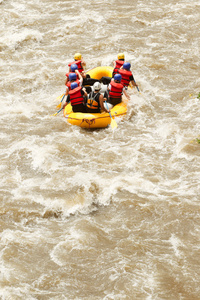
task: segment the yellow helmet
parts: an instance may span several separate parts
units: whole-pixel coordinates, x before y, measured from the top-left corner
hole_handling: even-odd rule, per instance
[[[81,60],[81,54],[79,53],[75,53],[74,58],[76,60]]]
[[[117,57],[119,58],[117,59],[124,59],[125,57],[124,53],[119,53]]]

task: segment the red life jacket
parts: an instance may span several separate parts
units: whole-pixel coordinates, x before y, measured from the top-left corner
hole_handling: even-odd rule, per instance
[[[73,82],[69,81],[68,81],[66,85],[68,88],[70,92],[71,89],[71,83]],[[76,81],[72,81],[75,82],[79,85],[77,86],[80,86],[80,82],[77,78]]]
[[[116,63],[115,67],[113,71],[113,78],[114,76],[118,71],[123,64],[124,64],[124,60],[116,60],[115,63]]]
[[[69,74],[74,73],[76,72],[68,72],[67,74],[66,72],[66,77],[69,77]],[[78,74],[76,74],[77,79],[79,79]]]
[[[132,72],[124,69],[119,69],[118,72],[122,77],[121,83],[125,86],[128,86],[130,81],[130,77],[132,74]]]
[[[119,83],[114,82],[116,81],[111,80],[110,84],[111,86],[111,88],[109,92],[110,97],[115,98],[121,98],[122,94],[122,91],[124,87],[123,84]]]
[[[82,66],[82,61],[81,60],[77,60],[77,61],[72,62],[68,64],[69,68],[72,64],[76,64],[78,66],[78,70],[81,74],[84,70]]]
[[[83,94],[82,96],[81,91],[82,87],[78,87],[74,89],[69,91],[71,105],[73,106],[75,105],[82,104],[84,101]]]

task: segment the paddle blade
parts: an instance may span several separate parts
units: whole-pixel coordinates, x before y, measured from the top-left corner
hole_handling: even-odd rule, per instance
[[[115,120],[113,119],[111,119],[111,128],[113,129],[117,128],[117,124]]]
[[[56,108],[59,109],[61,108],[61,101],[57,106]]]
[[[64,100],[65,94],[63,94],[62,97],[61,102],[57,105],[58,106],[56,107],[60,109],[62,105],[62,101]]]
[[[64,94],[61,95],[56,98],[56,100],[60,100],[64,95]]]

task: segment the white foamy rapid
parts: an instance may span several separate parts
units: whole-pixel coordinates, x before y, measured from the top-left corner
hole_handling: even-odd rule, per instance
[[[196,140],[199,136],[199,100],[197,96],[200,91],[199,51],[200,1],[113,1],[50,1],[0,0],[0,69],[1,73],[0,90],[1,161],[0,170],[1,179],[0,238],[0,298],[4,300],[32,299],[96,299],[144,299],[148,300],[173,299],[199,299],[199,272],[200,223],[199,186],[200,170],[199,166],[200,146]],[[109,127],[102,130],[85,130],[68,124],[61,113],[53,117],[58,103],[57,97],[65,91],[64,81],[68,63],[72,61],[75,52],[80,52],[87,64],[87,69],[103,65],[111,65],[118,52],[124,52],[127,61],[131,62],[133,74],[141,92],[135,89],[130,92],[131,98],[125,120],[117,121],[118,127],[114,131]]]

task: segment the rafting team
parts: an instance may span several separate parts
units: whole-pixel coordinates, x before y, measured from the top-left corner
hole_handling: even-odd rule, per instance
[[[62,105],[63,110],[70,101],[72,108],[73,112],[94,113],[100,113],[101,111],[110,112],[110,108],[119,103],[122,102],[122,95],[124,94],[129,100],[130,98],[126,91],[129,84],[133,86],[137,86],[134,79],[132,72],[130,71],[131,65],[129,62],[125,62],[125,55],[122,53],[118,53],[117,60],[113,62],[114,66],[112,77],[102,77],[100,81],[95,79],[90,78],[89,74],[85,74],[84,68],[86,64],[79,52],[74,55],[74,61],[68,64],[69,68],[69,71],[66,75],[66,79],[65,83],[66,87],[66,101]],[[101,82],[106,85],[106,89],[103,94],[99,92],[102,88]],[[104,101],[107,105],[105,107]]]

